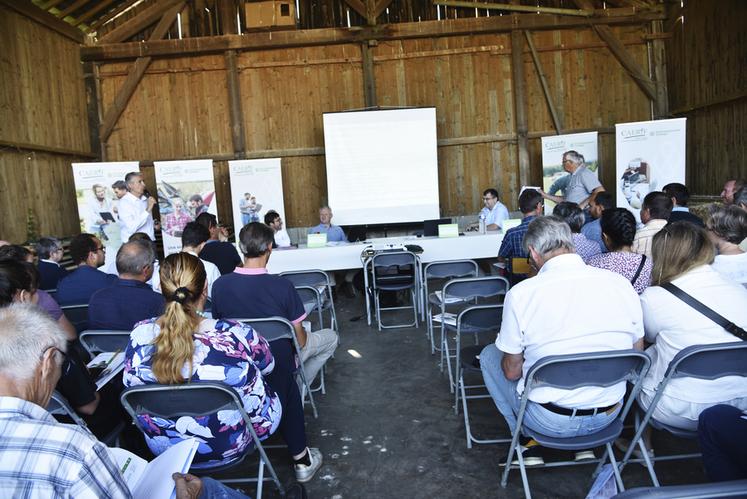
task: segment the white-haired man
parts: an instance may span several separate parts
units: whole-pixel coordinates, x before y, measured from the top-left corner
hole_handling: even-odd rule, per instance
[[[559,203],[565,201],[573,202],[579,205],[580,209],[586,209],[591,198],[598,193],[605,190],[596,175],[586,167],[584,157],[576,151],[571,150],[565,152],[562,157],[562,168],[571,175],[563,197],[551,195],[539,190],[544,198]]]
[[[598,351],[621,350],[643,347],[643,327],[641,306],[637,295],[628,280],[618,274],[587,266],[574,250],[573,236],[569,227],[561,218],[552,216],[537,218],[529,224],[523,243],[533,265],[538,271],[537,276],[521,282],[508,291],[504,303],[501,331],[494,343],[484,348],[480,355],[481,368],[487,388],[512,432],[516,431],[516,418],[527,372],[538,361],[546,356]],[[543,387],[531,391],[523,424],[536,432],[562,438],[578,436],[604,428],[618,416],[626,386],[622,383],[610,388],[586,387],[571,390]],[[536,465],[543,462],[536,441],[523,438],[525,464]],[[569,304],[583,304],[585,314],[572,313]]]

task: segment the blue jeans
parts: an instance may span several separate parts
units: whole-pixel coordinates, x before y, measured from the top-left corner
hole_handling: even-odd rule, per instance
[[[608,414],[604,412],[595,415],[579,416],[568,416],[557,414],[546,409],[539,404],[529,401],[524,414],[523,425],[530,430],[552,437],[565,438],[586,435],[601,430],[615,420],[622,406]],[[480,355],[480,363],[483,376],[486,386],[498,409],[505,419],[512,434],[515,432],[521,397],[516,390],[519,380],[511,381],[506,378],[501,367],[503,353],[493,343],[483,349]]]
[[[249,499],[249,497],[229,487],[218,481],[208,477],[201,477],[202,485],[202,490],[199,499]]]
[[[246,225],[251,222],[251,215],[249,214],[241,213],[242,225],[242,227]]]

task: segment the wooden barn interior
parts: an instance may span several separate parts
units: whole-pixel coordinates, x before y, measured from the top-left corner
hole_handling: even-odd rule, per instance
[[[371,108],[436,107],[441,217],[460,217],[478,212],[484,188],[495,187],[509,210],[516,211],[521,186],[542,185],[541,138],[558,134],[599,131],[599,178],[608,189],[615,184],[615,123],[687,117],[686,184],[697,201],[716,200],[726,179],[747,178],[747,0],[307,0],[259,2],[285,5],[290,18],[259,22],[251,13],[255,0],[0,0],[0,213],[0,239],[21,243],[47,235],[66,239],[81,232],[71,162],[139,161],[147,185],[155,186],[155,160],[213,159],[219,220],[232,223],[228,160],[281,157],[286,226],[294,229],[316,225],[319,206],[328,202],[322,113]],[[388,437],[381,437],[377,452],[331,469],[309,489],[313,497],[518,497],[522,491],[518,478],[505,490],[498,488],[497,450],[465,450],[461,433],[442,445],[435,433],[403,446],[424,454],[421,462],[384,461]],[[356,371],[349,377],[330,377],[330,392],[347,393],[350,412],[336,412],[330,397],[319,404],[327,419],[308,422],[317,442],[334,434],[330,429],[363,419],[370,401],[363,388],[378,389],[340,349],[334,369]],[[589,490],[586,470],[536,483],[539,497],[582,497]],[[437,426],[454,401],[425,386],[423,407],[433,411],[421,421]],[[662,474],[671,484],[706,481],[698,465],[669,465]],[[434,374],[434,361],[406,340],[401,352],[428,360],[412,368],[420,381]],[[422,422],[399,414],[375,428],[410,438],[410,425]],[[360,429],[330,437],[339,448],[348,434],[363,442],[377,431]],[[366,353],[381,347],[375,335],[359,335],[356,350]],[[408,398],[414,388],[393,374],[388,388]],[[340,309],[346,327],[360,327],[359,309]],[[645,473],[635,468],[633,484],[649,485]],[[385,353],[380,353],[383,366],[396,372]],[[386,405],[394,403],[378,392],[373,398]],[[453,479],[475,489],[456,490]],[[347,444],[334,452],[347,453]]]

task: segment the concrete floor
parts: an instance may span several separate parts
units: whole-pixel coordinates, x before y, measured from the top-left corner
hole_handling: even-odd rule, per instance
[[[499,459],[507,453],[507,444],[479,445],[467,450],[462,415],[455,415],[447,377],[438,370],[438,356],[431,356],[425,335],[426,327],[377,331],[376,326],[368,327],[365,319],[350,321],[365,313],[362,296],[353,299],[337,298],[341,343],[335,357],[326,366],[327,395],[315,394],[320,418],[314,419],[307,405],[307,435],[310,446],[319,447],[324,455],[324,464],[312,481],[305,485],[311,498],[361,498],[400,497],[404,498],[523,497],[520,473],[512,470],[507,488],[501,489]],[[591,485],[592,465],[529,470],[528,477],[534,497],[585,497]],[[501,437],[507,434],[506,426],[491,400],[470,402],[473,431],[484,437]],[[656,466],[660,481],[668,485],[706,482],[699,460],[662,462]],[[658,455],[698,448],[688,443],[679,442],[664,434],[654,434],[654,446]],[[284,484],[292,483],[294,477],[285,449],[269,449],[270,456]],[[627,488],[651,485],[643,467],[633,463],[624,470],[623,479]],[[269,482],[265,489],[265,498],[278,496]],[[253,497],[255,489],[248,486],[247,490]]]

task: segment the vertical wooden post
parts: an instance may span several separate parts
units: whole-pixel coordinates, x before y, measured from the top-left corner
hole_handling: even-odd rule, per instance
[[[666,63],[665,44],[663,40],[655,38],[652,42],[652,54],[653,74],[655,86],[656,98],[654,105],[654,110],[655,118],[666,118],[669,114]],[[663,33],[663,21],[653,21],[651,24],[651,30],[652,34]]]
[[[99,135],[99,126],[100,122],[99,115],[98,96],[96,80],[94,72],[94,64],[91,62],[83,62],[84,83],[86,92],[86,102],[87,118],[89,133],[90,149],[97,157],[101,158],[101,143]]]
[[[237,59],[237,54],[235,50],[229,50],[225,52],[227,87],[228,91],[230,115],[232,138],[234,153],[237,158],[244,158],[246,148],[243,117],[241,102],[239,78],[236,59]]]
[[[377,44],[375,40],[361,42],[362,64],[362,70],[363,78],[365,107],[369,108],[377,106],[376,84],[375,79],[373,49]]]
[[[222,35],[238,34],[236,15],[236,4],[234,0],[219,0],[217,5],[221,24]]]
[[[527,135],[528,131],[525,91],[523,56],[523,47],[524,37],[519,29],[511,31],[511,62],[512,68],[513,90],[515,112],[514,114],[517,140],[519,171],[519,179],[521,186],[530,185],[531,174],[529,160]]]

